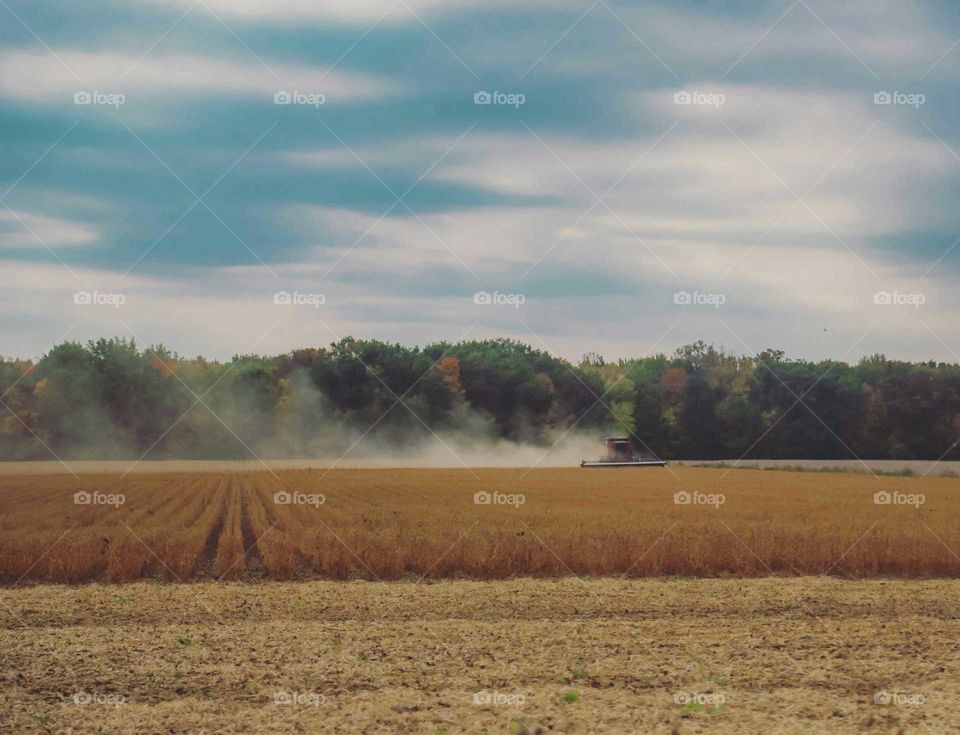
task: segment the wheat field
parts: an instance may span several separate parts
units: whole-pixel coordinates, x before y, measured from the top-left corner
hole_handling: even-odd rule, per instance
[[[960,575],[960,479],[878,476],[843,473],[766,472],[677,466],[664,469],[311,469],[138,474],[16,475],[0,476],[0,579],[2,583],[222,579],[365,579],[369,580],[589,576],[711,576],[828,575],[844,577],[954,577]]]

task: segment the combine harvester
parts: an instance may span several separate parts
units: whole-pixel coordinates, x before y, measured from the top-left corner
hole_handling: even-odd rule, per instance
[[[666,467],[667,461],[640,455],[636,450],[635,445],[632,439],[623,437],[613,437],[605,439],[606,455],[603,459],[593,461],[581,460],[580,466],[585,468],[608,467]]]

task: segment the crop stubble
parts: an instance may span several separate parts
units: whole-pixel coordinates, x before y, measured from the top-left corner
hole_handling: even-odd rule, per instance
[[[2,591],[0,610],[0,732],[430,733],[453,732],[835,733],[958,732],[960,580],[852,580],[800,577],[754,579],[429,581],[384,583],[316,581],[303,582],[89,585],[41,585]],[[119,705],[73,703],[78,692],[124,698]],[[677,701],[678,695],[712,697],[720,707],[691,708]],[[280,692],[310,694],[318,704],[275,704]],[[483,692],[514,698],[501,704],[476,699]],[[877,702],[882,694],[902,696],[915,705]]]

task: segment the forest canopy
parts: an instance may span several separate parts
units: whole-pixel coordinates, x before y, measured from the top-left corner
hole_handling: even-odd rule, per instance
[[[276,356],[238,355],[227,362],[182,357],[160,345],[143,349],[123,338],[59,344],[37,361],[0,359],[0,460],[71,458],[220,458],[332,456],[358,443],[410,447],[450,434],[547,446],[566,433],[631,435],[660,458],[815,458],[960,459],[960,365],[901,362],[874,355],[853,363],[789,359],[779,349],[739,357],[699,341],[673,353],[611,362],[591,353],[576,364],[510,339],[435,343],[421,348],[348,337],[325,348],[307,348]]]

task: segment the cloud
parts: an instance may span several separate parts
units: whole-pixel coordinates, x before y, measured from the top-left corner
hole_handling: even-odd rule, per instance
[[[589,16],[594,28],[583,22],[575,32],[596,40],[614,32],[622,35],[622,44],[580,44],[569,42],[547,55],[542,65],[553,72],[575,77],[620,71],[624,53],[634,53],[647,60],[656,73],[669,80],[669,73],[653,58],[653,52],[682,79],[716,77],[734,69],[749,70],[752,79],[772,77],[782,84],[796,84],[803,75],[769,65],[797,59],[814,66],[828,64],[839,73],[849,73],[860,80],[905,73],[913,81],[955,41],[955,34],[944,30],[924,4],[906,4],[892,0],[856,0],[844,3],[782,3],[758,5],[755,11],[679,8],[672,4],[642,3],[610,3],[610,7],[631,30],[618,26],[618,21],[598,8]]]
[[[912,108],[903,115],[873,103],[872,94],[825,89],[783,90],[767,86],[727,84],[704,88],[726,99],[720,107],[674,104],[674,89],[627,94],[623,107],[634,117],[663,121],[655,131],[628,137],[594,139],[515,127],[515,132],[488,133],[480,126],[441,161],[420,186],[443,181],[502,195],[517,204],[492,210],[479,206],[435,216],[428,221],[444,241],[461,243],[464,259],[481,252],[518,261],[547,247],[570,226],[567,237],[622,238],[625,224],[645,239],[751,242],[776,222],[776,232],[832,243],[836,235],[861,239],[904,232],[918,226],[950,228],[958,224],[954,214],[915,193],[942,185],[954,177],[955,163],[945,156],[941,144],[920,125]],[[438,159],[450,142],[432,135],[401,138],[388,147],[377,143],[352,146],[357,155],[373,169],[408,168]],[[323,169],[356,169],[354,154],[335,144],[321,149],[288,151],[280,155],[286,163]],[[540,197],[557,203],[547,208],[526,206],[516,197]],[[787,211],[813,185],[804,200],[820,217],[812,216],[802,203]],[[612,186],[605,199],[615,215],[593,199]],[[411,238],[424,232],[416,221],[408,223]],[[376,230],[399,227],[396,216]],[[362,230],[376,219],[362,215]],[[585,221],[576,219],[594,204]],[[678,124],[667,133],[671,115]]]
[[[941,145],[917,122],[914,109],[899,111],[874,105],[871,93],[824,88],[784,89],[766,85],[725,85],[707,88],[727,98],[719,109],[673,104],[673,89],[626,94],[623,108],[639,118],[656,121],[676,119],[678,128],[653,145],[666,126],[628,138],[587,138],[579,134],[536,131],[543,144],[526,130],[492,133],[479,128],[433,169],[423,185],[443,181],[498,193],[513,202],[495,206],[460,206],[420,213],[421,222],[400,209],[378,221],[379,214],[312,206],[297,209],[294,218],[323,241],[311,255],[328,267],[335,263],[330,279],[365,280],[407,304],[402,285],[418,269],[428,273],[440,263],[457,268],[441,241],[478,273],[485,287],[525,291],[532,305],[545,298],[561,326],[551,335],[566,352],[580,339],[605,341],[619,354],[630,354],[616,345],[615,328],[592,321],[625,308],[656,321],[692,319],[721,342],[740,350],[725,330],[716,335],[697,313],[675,310],[671,294],[682,289],[725,293],[728,303],[722,317],[764,346],[780,344],[777,321],[822,324],[803,345],[810,350],[824,350],[823,328],[830,330],[830,348],[840,354],[877,318],[890,324],[891,344],[903,345],[903,324],[916,323],[916,312],[875,309],[873,294],[882,289],[930,293],[938,331],[945,329],[941,280],[921,280],[922,266],[906,270],[900,254],[877,250],[877,237],[902,237],[920,227],[949,231],[957,225],[955,214],[919,193],[939,190],[956,174]],[[391,146],[357,145],[354,149],[367,164],[382,170],[437,159],[448,143],[434,135],[397,139]],[[334,146],[284,153],[287,163],[346,171],[357,166],[352,154]],[[580,290],[562,290],[579,267],[582,279],[610,285],[585,303]],[[596,204],[590,191],[601,193],[642,158],[605,198],[613,211]],[[530,194],[551,201],[548,206],[532,206],[515,199]],[[497,327],[510,332],[509,319],[497,314]],[[338,261],[345,249],[365,232],[362,242]],[[816,183],[801,205],[795,198]],[[627,329],[644,317],[628,318]],[[629,308],[623,300],[632,287]]]
[[[330,0],[324,3],[311,0],[207,0],[204,4],[209,10],[226,19],[234,19],[245,22],[273,23],[279,25],[291,25],[307,22],[357,25],[372,23],[380,19],[384,24],[417,23],[417,16],[458,15],[469,11],[500,12],[529,12],[547,9],[572,10],[579,5],[571,0],[529,0],[521,6],[511,0],[402,0]],[[177,0],[173,4],[165,0],[164,6],[174,5],[185,9],[191,6],[193,0]],[[153,4],[159,4],[159,0],[140,0]]]
[[[397,340],[413,345],[460,338],[473,323],[469,338],[512,336],[574,360],[592,348],[613,358],[642,355],[660,337],[657,350],[669,353],[677,346],[706,336],[737,353],[789,345],[791,353],[813,358],[840,356],[872,325],[871,337],[856,346],[847,359],[881,350],[910,359],[951,359],[945,347],[926,331],[917,332],[918,317],[950,344],[960,338],[957,322],[951,315],[960,305],[953,291],[919,279],[900,278],[883,284],[886,290],[926,294],[928,302],[924,309],[873,305],[874,284],[839,248],[801,252],[794,249],[763,249],[749,270],[736,276],[720,290],[729,299],[721,310],[676,306],[672,295],[680,289],[716,292],[708,273],[716,252],[693,243],[681,286],[648,280],[649,263],[637,253],[617,253],[619,270],[634,281],[634,289],[594,295],[573,292],[547,295],[542,290],[561,270],[559,261],[546,261],[536,284],[531,283],[522,308],[475,305],[472,288],[440,294],[430,290],[440,283],[438,266],[423,274],[424,291],[401,292],[409,271],[364,262],[357,272],[361,278],[319,280],[317,263],[276,267],[279,280],[258,267],[201,269],[188,275],[162,278],[134,274],[119,282],[116,272],[77,267],[78,281],[57,264],[0,260],[0,308],[18,317],[7,326],[17,356],[36,357],[64,336],[81,341],[107,335],[135,336],[140,344],[163,342],[182,354],[227,358],[236,353],[274,354],[304,346],[323,346],[345,335]],[[326,296],[322,307],[275,305],[273,294],[281,290]],[[124,294],[122,307],[74,304],[74,294],[81,290]],[[569,262],[582,268],[582,252]],[[487,291],[497,289],[494,281],[483,283]]]
[[[44,243],[50,248],[67,247],[80,247],[100,244],[101,238],[99,232],[87,223],[20,210],[10,209],[0,209],[0,248],[33,249],[44,247]]]
[[[131,298],[121,311],[76,308],[80,335],[125,334],[119,315],[147,340],[163,340],[184,352],[229,356],[269,331],[257,348],[269,352],[331,341],[335,333],[416,342],[455,337],[477,319],[476,336],[511,336],[535,342],[524,322],[552,348],[573,359],[589,348],[616,356],[637,355],[676,322],[662,349],[701,338],[743,349],[720,319],[754,347],[779,346],[808,357],[839,355],[876,319],[878,340],[862,348],[919,357],[942,354],[917,317],[948,339],[958,336],[951,320],[957,248],[925,280],[918,277],[954,241],[960,222],[951,198],[958,164],[923,123],[952,145],[958,133],[951,97],[929,84],[924,108],[873,105],[874,92],[911,87],[959,33],[950,19],[938,23],[933,6],[799,3],[765,36],[789,2],[728,11],[720,5],[607,2],[642,42],[599,4],[562,38],[587,6],[580,2],[518,4],[504,0],[405,0],[431,30],[398,3],[353,49],[350,45],[391,5],[393,0],[321,3],[302,0],[204,0],[262,56],[262,65],[198,4],[146,57],[137,58],[166,27],[157,0],[142,0],[147,37],[126,5],[118,28],[56,28],[24,15],[78,78],[38,45],[0,47],[0,93],[8,101],[4,132],[18,156],[13,175],[29,172],[9,204],[69,262],[87,288],[113,289],[120,275],[192,201],[133,137],[90,118],[93,108],[73,107],[78,90],[126,93],[120,117],[137,130],[150,124],[169,128],[144,139],[198,192],[242,158],[211,194],[210,204],[237,238],[198,205],[123,282]],[[8,212],[0,218],[2,303],[18,314],[8,342],[34,352],[45,350],[75,312],[70,296],[79,285]],[[240,156],[277,116],[271,95],[281,89],[324,93],[328,101],[315,117],[287,118],[250,155]],[[870,296],[879,289],[928,293],[923,312],[875,308]],[[425,174],[402,206],[381,217],[393,197],[319,121],[327,122],[399,194]],[[672,295],[680,290],[724,293],[728,300],[720,313],[677,308]],[[470,104],[476,88],[522,91],[528,103],[518,110]],[[470,298],[478,290],[525,293],[524,310],[482,310]],[[277,290],[325,293],[321,311],[275,308],[271,296]],[[721,107],[673,104],[679,90],[723,94]],[[36,168],[27,169],[70,124],[63,115],[85,118]],[[483,73],[476,84],[432,32]],[[253,261],[239,237],[274,269],[223,265]],[[171,23],[191,3],[163,3]],[[517,76],[560,39],[521,84]],[[723,82],[718,76],[755,43]],[[650,49],[679,74],[676,81],[651,54]],[[954,70],[959,49],[937,71]],[[324,65],[351,49],[332,73]],[[475,121],[480,123],[451,150],[450,145]],[[108,206],[84,208],[83,195]],[[882,76],[876,81],[855,55]]]
[[[403,85],[375,75],[294,64],[268,62],[264,65],[247,56],[236,58],[163,53],[155,51],[143,57],[114,51],[91,52],[56,48],[56,54],[63,62],[43,51],[7,51],[0,54],[0,94],[26,101],[70,105],[76,92],[81,91],[125,94],[127,106],[155,97],[227,95],[239,95],[261,99],[266,104],[273,104],[272,94],[280,90],[323,93],[328,104],[390,98],[401,93]]]

